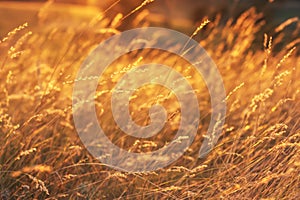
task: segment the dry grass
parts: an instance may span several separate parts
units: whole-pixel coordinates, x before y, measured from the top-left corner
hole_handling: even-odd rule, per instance
[[[59,16],[48,18],[46,8],[40,15],[40,26],[49,28],[37,28],[35,32],[26,24],[22,25],[9,33],[0,43],[0,137],[0,180],[1,198],[6,199],[114,199],[268,199],[297,199],[300,195],[300,101],[299,40],[299,21],[294,19],[281,25],[271,33],[263,35],[258,33],[265,25],[261,15],[251,9],[242,14],[236,21],[229,20],[226,25],[219,24],[220,16],[206,26],[205,30],[195,29],[201,39],[200,43],[212,57],[221,72],[228,95],[226,99],[228,108],[224,129],[215,149],[205,159],[198,159],[197,155],[205,129],[209,124],[210,105],[206,89],[200,79],[184,61],[179,61],[177,70],[189,78],[193,86],[198,87],[197,95],[201,97],[199,106],[203,116],[196,140],[185,155],[170,167],[151,173],[130,174],[116,171],[101,164],[87,152],[77,136],[72,119],[71,105],[72,89],[76,73],[82,61],[98,43],[117,33],[119,26],[128,15],[109,16],[101,13],[89,23],[82,23],[77,26],[67,27],[59,27]],[[152,141],[133,139],[117,130],[110,116],[105,115],[110,108],[108,99],[111,95],[111,89],[122,73],[139,64],[155,60],[159,63],[169,64],[174,62],[175,56],[153,50],[133,54],[120,58],[100,81],[96,98],[102,104],[96,105],[100,118],[110,123],[103,123],[104,129],[110,131],[109,138],[123,148],[136,152],[153,150],[171,140],[180,116],[175,98],[162,88],[160,97],[153,95],[157,88],[151,87],[138,91],[136,99],[131,105],[134,120],[142,124],[147,121],[147,107],[158,101],[165,105],[169,112],[169,119],[173,119],[165,130]],[[146,12],[135,9],[139,13],[129,26],[147,26]],[[285,29],[291,23],[296,24],[295,29],[286,36]],[[261,38],[261,47],[252,43],[257,37]],[[139,99],[140,94],[144,93],[149,99]],[[115,71],[114,77],[109,75]]]

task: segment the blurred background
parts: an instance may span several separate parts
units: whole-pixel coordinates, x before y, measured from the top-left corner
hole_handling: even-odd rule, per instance
[[[150,11],[147,19],[151,25],[155,25],[173,28],[183,31],[192,28],[204,18],[213,19],[217,13],[221,13],[223,24],[229,17],[234,19],[246,10],[253,6],[260,12],[264,12],[264,18],[267,23],[265,27],[266,31],[273,28],[277,25],[290,18],[295,17],[300,17],[300,0],[213,0],[209,1],[199,0],[157,0],[144,7]],[[38,11],[44,6],[47,1],[41,0],[33,0],[31,1],[0,1],[0,36],[2,36],[10,30],[17,26],[26,22],[33,24],[37,23]],[[77,17],[83,18],[95,15],[99,11],[104,10],[112,5],[117,0],[54,0],[55,5],[54,12],[64,13],[72,13],[70,21]],[[121,0],[110,10],[110,14],[116,15],[119,12],[125,15],[141,4],[144,0]],[[131,20],[134,15],[126,19]],[[122,29],[126,29],[124,22]]]

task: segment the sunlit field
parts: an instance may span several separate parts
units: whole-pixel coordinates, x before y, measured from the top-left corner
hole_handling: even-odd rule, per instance
[[[300,23],[296,16],[270,29],[262,13],[252,6],[235,19],[225,19],[222,14],[204,18],[198,21],[180,25],[181,21],[169,26],[164,24],[164,18],[153,14],[147,8],[157,2],[147,1],[136,7],[121,10],[119,1],[113,2],[107,7],[100,9],[90,6],[85,7],[58,5],[49,1],[39,6],[28,5],[28,9],[37,9],[36,21],[20,23],[11,29],[0,30],[3,36],[0,40],[0,187],[1,199],[299,199],[300,195],[300,61],[299,54],[300,34]],[[193,143],[180,159],[165,168],[145,173],[132,173],[120,171],[105,165],[91,155],[80,140],[74,125],[72,110],[72,91],[75,82],[86,81],[75,77],[79,69],[90,52],[106,39],[125,30],[154,25],[182,31],[200,43],[214,61],[222,76],[226,92],[227,111],[224,125],[219,140],[211,152],[204,158],[198,158],[199,150],[209,124],[211,113],[211,103],[209,93],[201,75],[196,72],[187,61],[173,54],[154,49],[134,51],[115,60],[99,79],[95,100],[95,106],[99,123],[114,144],[130,152],[150,152],[160,148],[172,141],[181,117],[180,106],[175,95],[164,87],[150,84],[140,88],[135,92],[130,100],[130,113],[133,120],[142,127],[151,123],[148,113],[150,107],[159,102],[167,111],[168,122],[158,134],[146,140],[129,136],[120,130],[114,121],[111,110],[111,102],[112,90],[122,76],[131,69],[140,65],[155,62],[170,66],[185,77],[193,87],[198,99],[201,116],[196,138]],[[10,10],[14,3],[9,3]],[[85,8],[86,13],[80,12]]]

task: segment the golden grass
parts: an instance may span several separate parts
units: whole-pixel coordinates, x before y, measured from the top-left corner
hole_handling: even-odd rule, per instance
[[[177,59],[176,56],[154,50],[124,56],[117,60],[99,81],[99,85],[95,99],[100,101],[96,105],[103,128],[109,132],[108,136],[119,146],[134,152],[149,151],[161,147],[171,139],[180,118],[179,105],[174,97],[162,88],[160,95],[155,95],[156,86],[137,91],[132,99],[131,109],[135,120],[141,124],[147,123],[147,109],[155,102],[161,102],[169,112],[169,119],[173,121],[152,141],[130,138],[116,128],[111,115],[105,115],[110,108],[111,88],[126,71],[135,66],[152,61],[172,65],[175,59],[179,63],[174,67],[187,77],[191,84],[197,88],[202,119],[195,141],[183,157],[167,168],[155,172],[130,174],[116,171],[100,163],[87,152],[80,141],[73,124],[71,102],[73,84],[75,80],[76,73],[85,57],[100,42],[119,32],[118,27],[128,15],[109,16],[106,12],[100,13],[91,21],[83,22],[77,26],[65,27],[58,26],[60,18],[48,18],[43,15],[38,29],[35,33],[26,23],[11,31],[0,41],[0,132],[1,136],[0,165],[0,189],[2,198],[31,199],[167,199],[295,199],[300,196],[300,104],[299,37],[299,21],[294,18],[278,26],[273,33],[262,35],[258,32],[265,26],[261,15],[252,8],[240,16],[236,21],[230,19],[225,26],[219,23],[221,15],[210,23],[204,21],[192,36],[199,35],[201,44],[215,61],[222,75],[227,93],[227,115],[222,135],[213,151],[202,159],[196,158],[202,139],[209,122],[209,97],[201,79],[186,62]],[[145,1],[141,6],[129,13],[140,12],[132,22],[132,26],[147,26],[146,13],[138,10],[151,1]],[[285,28],[292,23],[298,24],[296,29],[286,35]],[[261,47],[252,43],[257,38],[261,38]],[[147,95],[147,99],[140,99],[140,93]],[[46,23],[50,28],[42,28]],[[207,26],[205,31],[200,29]]]

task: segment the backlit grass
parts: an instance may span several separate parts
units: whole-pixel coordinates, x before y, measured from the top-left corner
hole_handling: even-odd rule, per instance
[[[133,119],[140,125],[146,125],[149,121],[147,114],[150,106],[157,102],[161,103],[168,111],[169,122],[160,134],[148,141],[130,137],[118,130],[110,113],[110,104],[111,90],[121,76],[132,67],[151,62],[163,63],[170,66],[176,61],[175,69],[185,76],[196,89],[201,113],[201,121],[195,141],[186,153],[171,166],[155,172],[132,174],[116,171],[100,163],[87,152],[77,135],[72,118],[72,89],[78,69],[88,53],[102,41],[119,32],[119,27],[129,15],[136,13],[134,21],[126,22],[128,27],[137,27],[148,26],[147,12],[142,10],[145,3],[132,12],[111,16],[104,12],[91,19],[79,20],[75,26],[61,25],[59,15],[52,16],[47,11],[47,7],[40,13],[38,27],[32,27],[26,23],[9,32],[0,42],[0,147],[0,189],[2,198],[29,199],[178,199],[297,199],[300,195],[300,114],[299,27],[299,22],[296,18],[280,25],[270,33],[261,33],[265,25],[262,13],[257,13],[253,7],[244,13],[236,20],[229,20],[225,25],[219,22],[222,16],[218,16],[209,23],[204,19],[202,25],[193,27],[196,32],[190,37],[196,37],[215,62],[222,76],[227,93],[227,115],[222,134],[216,146],[208,156],[203,159],[198,159],[198,152],[206,129],[209,123],[210,107],[209,95],[200,75],[190,68],[189,64],[173,55],[155,50],[147,50],[123,56],[113,63],[100,80],[95,99],[100,123],[108,133],[108,137],[117,145],[129,151],[138,152],[147,152],[161,147],[171,140],[180,120],[179,105],[174,97],[164,88],[158,88],[150,85],[137,91],[130,104]],[[295,25],[292,31],[285,31],[291,24]],[[253,44],[257,39],[261,40],[261,44]]]

